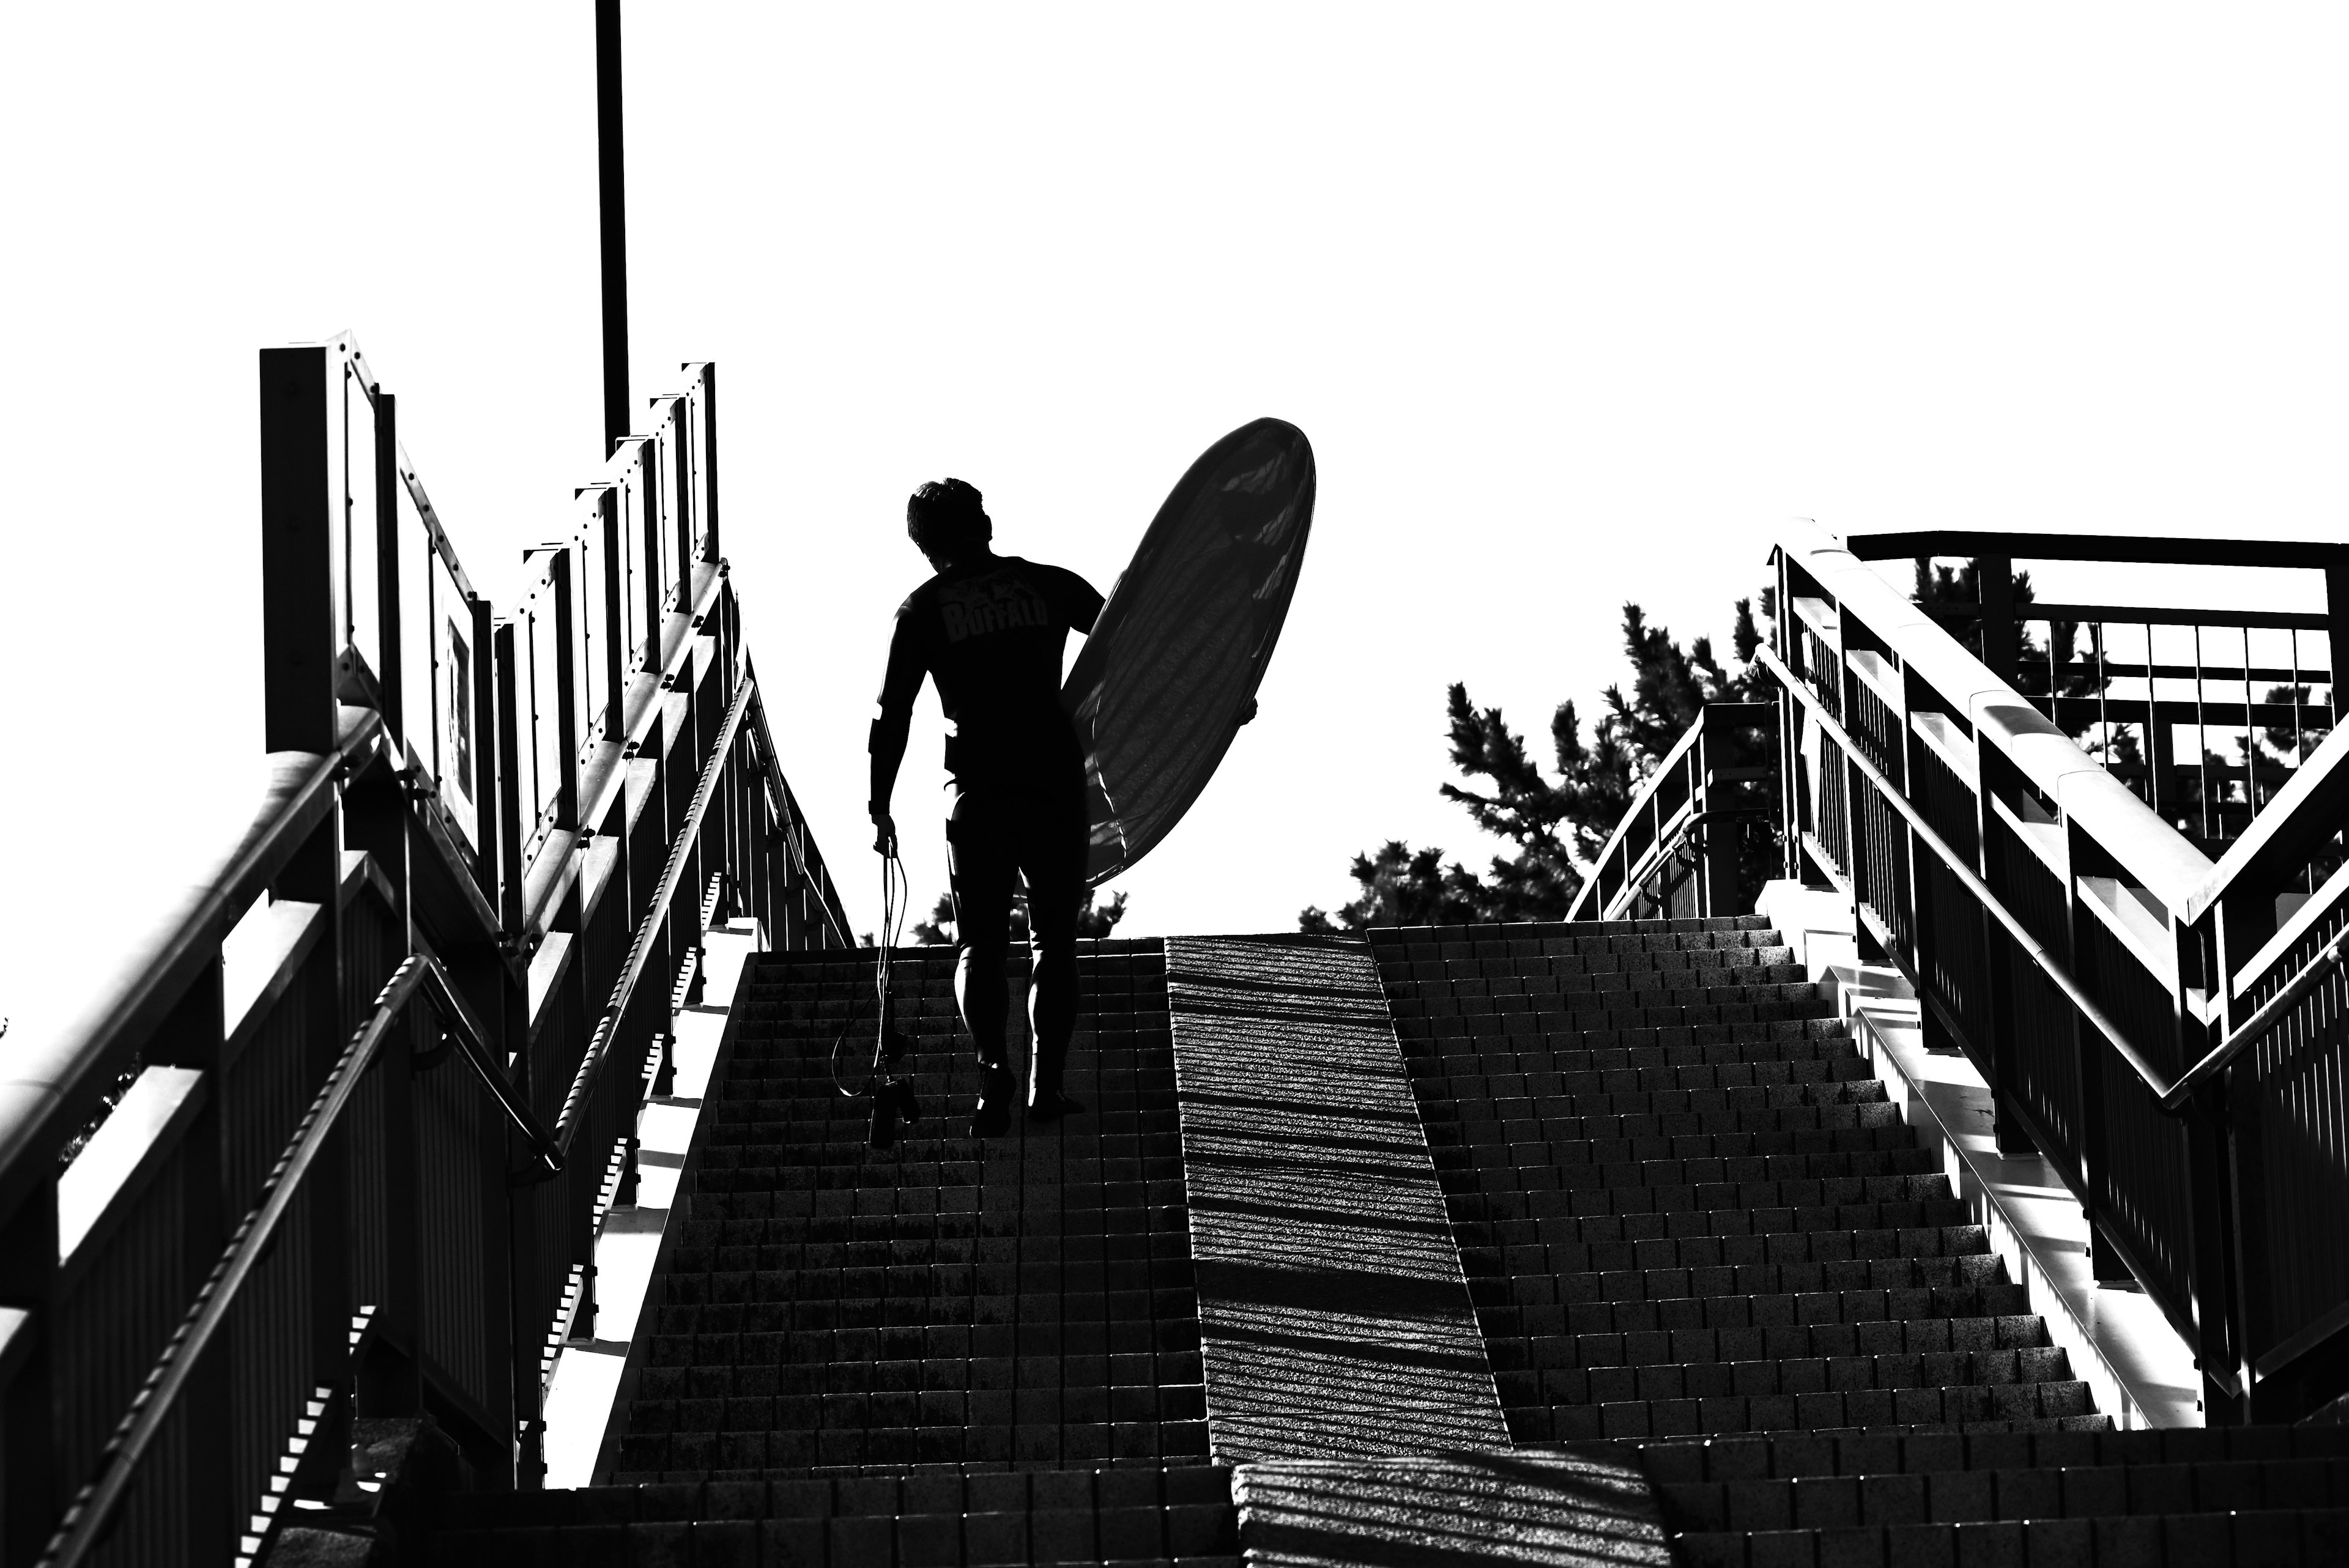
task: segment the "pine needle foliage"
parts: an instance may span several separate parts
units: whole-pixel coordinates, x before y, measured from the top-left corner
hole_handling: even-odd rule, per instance
[[[1724,668],[1707,636],[1695,637],[1684,647],[1633,602],[1623,605],[1622,638],[1631,678],[1603,692],[1601,711],[1586,741],[1578,708],[1570,699],[1555,709],[1550,723],[1551,771],[1543,768],[1498,707],[1477,707],[1463,682],[1447,687],[1446,710],[1452,759],[1467,784],[1440,784],[1440,794],[1462,806],[1477,827],[1513,846],[1512,852],[1494,856],[1481,877],[1432,845],[1415,851],[1400,839],[1356,857],[1350,870],[1361,892],[1334,913],[1309,906],[1299,913],[1299,930],[1324,934],[1383,925],[1563,919],[1583,884],[1584,870],[1604,847],[1638,789],[1708,703],[1763,700],[1768,679],[1754,658],[1762,638],[1752,599],[1736,602],[1732,640],[1737,670]],[[1762,615],[1775,614],[1772,590],[1764,590]]]

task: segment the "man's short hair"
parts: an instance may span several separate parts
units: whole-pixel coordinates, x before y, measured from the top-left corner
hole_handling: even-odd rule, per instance
[[[951,478],[921,485],[909,499],[906,513],[908,536],[925,554],[935,556],[957,556],[992,539],[992,522],[983,507],[981,491],[962,480]]]

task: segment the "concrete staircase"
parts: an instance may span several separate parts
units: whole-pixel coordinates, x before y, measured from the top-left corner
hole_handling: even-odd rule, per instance
[[[892,984],[920,1111],[888,1151],[868,1149],[865,1108],[834,1085],[862,1080],[875,1030],[873,954],[762,955],[747,971],[713,1079],[713,1114],[679,1183],[691,1212],[647,1305],[637,1374],[607,1487],[457,1500],[434,1546],[443,1561],[510,1563],[518,1549],[557,1562],[652,1562],[887,1564],[1237,1561],[1229,1470],[1210,1465],[1162,957],[1155,943],[1088,943],[1080,960],[1083,1003],[1066,1085],[1090,1109],[1071,1121],[980,1144],[965,1134],[978,1074],[957,1041],[950,954],[901,958]]]
[[[894,981],[923,1114],[888,1151],[867,1149],[863,1108],[833,1088],[833,1042],[850,1080],[871,1045],[871,956],[762,956],[745,975],[680,1191],[691,1205],[646,1313],[607,1485],[562,1493],[459,1495],[442,1511],[432,1562],[826,1564],[1563,1563],[1844,1565],[2319,1563],[2349,1561],[2349,1428],[2113,1431],[1977,1224],[1773,932],[1744,921],[1375,931],[1366,943],[1264,938],[1088,944],[1070,1086],[1087,1113],[981,1145],[961,1135],[978,1080],[957,1036],[946,955],[901,959]]]
[[[1752,919],[1718,931],[1445,939],[1433,932],[1374,938],[1515,1439],[1537,1442],[1949,1424],[1962,1429],[2107,1426],[1967,1212],[1775,934]]]

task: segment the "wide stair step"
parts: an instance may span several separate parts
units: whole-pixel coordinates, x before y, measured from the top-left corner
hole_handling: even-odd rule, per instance
[[[1771,1568],[1776,1564],[1881,1564],[1888,1568],[1969,1563],[2088,1564],[2107,1568],[2349,1563],[2349,1427],[2252,1428],[2127,1431],[1923,1432],[1649,1443],[1640,1457],[1690,1568]]]

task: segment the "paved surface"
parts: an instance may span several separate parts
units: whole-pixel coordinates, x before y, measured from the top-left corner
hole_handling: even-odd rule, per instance
[[[1630,1451],[1596,1446],[1587,1450],[1471,1454],[1361,1460],[1288,1460],[1243,1466],[1235,1472],[1234,1492],[1240,1508],[1240,1544],[1251,1568],[1364,1568],[1500,1563],[1574,1565],[1665,1565],[1672,1561],[1651,1491]]]
[[[1507,1444],[1506,1428],[1375,966],[1361,943],[1297,939],[1175,939],[1167,940],[1167,980],[1212,1451],[1219,1461],[1375,1456]]]

